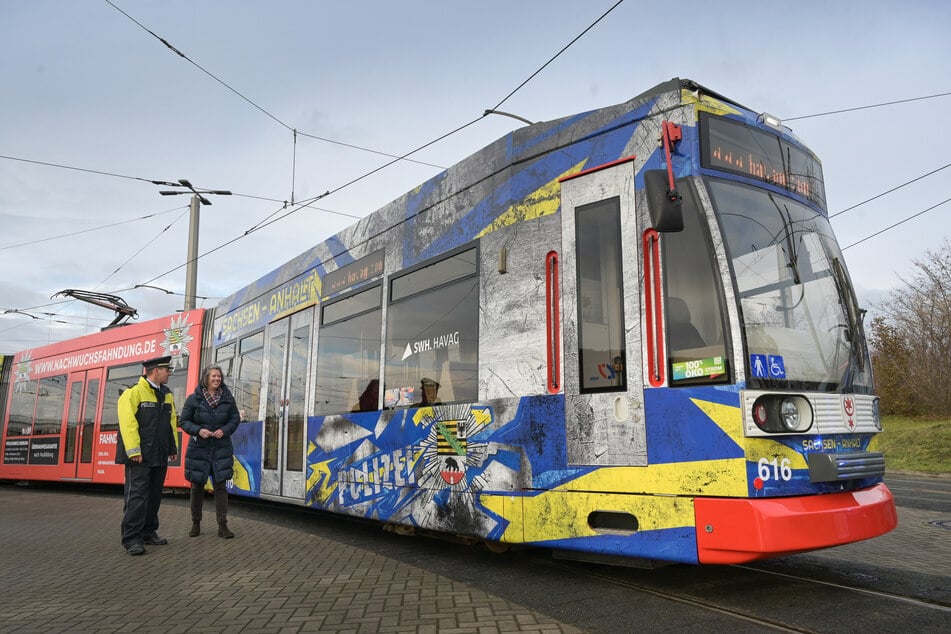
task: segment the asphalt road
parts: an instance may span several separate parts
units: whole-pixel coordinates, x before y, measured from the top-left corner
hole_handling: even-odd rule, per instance
[[[885,482],[894,495],[897,506],[907,508],[944,513],[951,513],[951,477],[899,474],[886,474]]]

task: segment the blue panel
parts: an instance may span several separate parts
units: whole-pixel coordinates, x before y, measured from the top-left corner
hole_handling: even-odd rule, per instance
[[[234,455],[239,465],[238,469],[246,472],[249,484],[249,490],[241,489],[235,486],[229,487],[229,493],[256,497],[260,495],[260,486],[263,433],[263,422],[243,422],[231,437],[234,449]],[[236,470],[235,479],[240,480],[239,475]]]
[[[735,388],[698,387],[694,388],[660,388],[645,390],[645,417],[647,424],[648,461],[652,464],[707,460],[717,460],[745,457],[744,449],[692,402],[691,398],[739,408],[739,396]]]
[[[699,157],[701,153],[692,151],[685,155],[676,151],[676,147],[683,147],[694,148],[698,147],[699,130],[697,126],[681,126],[682,139],[675,148],[671,158],[675,178],[681,178],[699,173],[700,167]],[[663,147],[657,147],[649,156],[641,157],[645,159],[645,163],[636,176],[635,183],[635,189],[644,189],[644,172],[648,170],[666,169],[666,154]]]
[[[531,466],[532,479],[531,486],[537,489],[551,489],[592,471],[595,467],[568,468],[566,463],[567,455],[566,429],[564,420],[565,404],[564,394],[522,397],[517,411],[512,420],[489,437],[490,442],[516,446],[523,452]]]
[[[846,486],[850,490],[862,489],[880,482],[883,478],[869,478],[839,482],[811,483],[808,468],[784,470],[782,460],[769,460],[761,464],[751,462],[747,464],[747,476],[749,484],[749,496],[755,498],[841,492]],[[804,436],[778,436],[769,438],[804,456],[808,460],[809,453],[842,453],[866,451],[874,434],[837,434],[824,436],[820,435]]]
[[[438,190],[447,176],[449,171],[444,171],[427,181],[406,196],[406,206],[404,212],[406,220],[403,230],[403,266],[410,266],[421,259],[416,255],[415,243],[417,214],[431,203],[429,198]]]
[[[698,564],[697,548],[694,528],[675,528],[646,531],[639,531],[627,536],[607,535],[535,542],[531,544],[535,546],[557,549],[587,552],[626,557],[636,557],[694,564]]]

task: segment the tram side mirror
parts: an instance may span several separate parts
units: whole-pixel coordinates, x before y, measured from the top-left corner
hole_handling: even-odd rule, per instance
[[[669,187],[668,176],[666,170],[658,169],[644,172],[645,186],[647,195],[652,227],[659,232],[678,232],[683,230],[683,223],[682,200],[680,196],[672,195]]]

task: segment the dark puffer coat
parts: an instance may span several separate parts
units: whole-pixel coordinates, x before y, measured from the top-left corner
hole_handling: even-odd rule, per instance
[[[240,418],[234,397],[226,386],[221,384],[222,395],[217,407],[212,408],[205,398],[200,385],[187,399],[178,420],[180,426],[190,437],[185,458],[185,477],[190,482],[203,485],[211,475],[215,482],[225,482],[233,477],[233,460],[234,452],[231,436],[237,429],[240,422]],[[225,437],[202,439],[198,433],[203,428],[211,431],[222,430]]]

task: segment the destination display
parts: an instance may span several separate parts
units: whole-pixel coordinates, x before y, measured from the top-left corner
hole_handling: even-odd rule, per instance
[[[700,118],[701,134],[701,163],[703,167],[731,172],[773,184],[798,194],[826,209],[826,205],[821,165],[813,156],[779,137],[736,121],[711,115],[705,115]]]
[[[384,269],[384,249],[379,249],[349,264],[328,273],[323,277],[323,292],[325,296],[380,275]]]

